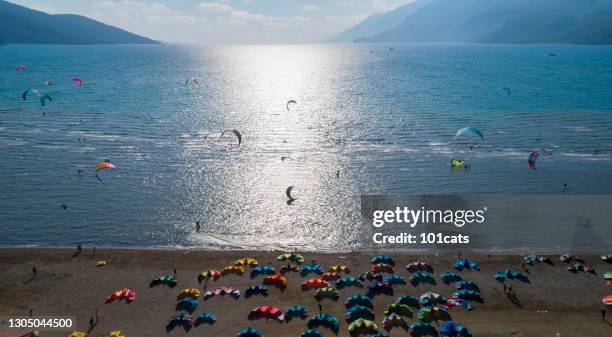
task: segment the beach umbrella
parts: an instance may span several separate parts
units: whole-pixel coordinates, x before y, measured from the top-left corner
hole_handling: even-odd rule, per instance
[[[198,282],[201,283],[205,280],[209,280],[211,279],[214,281],[218,280],[220,278],[221,274],[221,272],[217,270],[208,270],[201,272],[198,276]]]
[[[456,260],[453,262],[453,267],[461,272],[463,269],[467,269],[480,270],[480,266],[474,261],[465,258],[461,258]]]
[[[378,329],[377,325],[373,321],[360,318],[349,324],[348,329],[350,335],[352,336],[369,335]]]
[[[379,264],[374,264],[372,265],[370,270],[371,272],[376,274],[385,273],[393,274],[394,273],[392,265],[383,263],[377,263]]]
[[[294,265],[288,264],[287,265],[280,267],[279,272],[283,275],[289,272],[300,272],[300,268],[298,265]]]
[[[382,282],[383,280],[383,275],[371,272],[372,271],[369,271],[362,273],[359,278],[359,279],[363,281],[367,280],[371,282],[373,281],[377,281]]]
[[[602,255],[601,258],[604,261],[610,263],[612,262],[612,255]]]
[[[250,286],[246,289],[245,293],[245,297],[248,298],[254,295],[268,296],[268,288],[262,285],[253,285],[255,286]]]
[[[203,300],[207,300],[213,297],[219,296],[223,296],[223,297],[227,295],[237,300],[240,296],[240,292],[238,289],[225,287],[220,287],[212,290],[207,291],[204,295]]]
[[[337,319],[333,315],[326,313],[320,313],[310,319],[307,325],[308,328],[311,329],[322,327],[326,328],[333,332],[333,333],[337,335],[339,331],[339,323]]]
[[[387,306],[384,311],[384,315],[387,316],[392,315],[390,314],[395,314],[406,317],[411,317],[413,316],[411,308],[408,305],[404,304],[394,303]]]
[[[291,319],[296,318],[305,319],[308,315],[308,310],[306,307],[299,305],[294,305],[289,307],[288,307],[286,312],[285,315],[285,319],[288,323]]]
[[[455,286],[458,290],[466,289],[480,292],[480,290],[476,283],[475,283],[472,281],[467,280],[463,280],[456,283]]]
[[[365,296],[359,295],[350,296],[347,300],[346,299],[345,306],[348,310],[354,306],[365,306],[371,309],[373,308],[373,306],[370,298]]]
[[[329,299],[333,301],[338,301],[339,297],[339,293],[337,289],[330,287],[323,287],[325,288],[320,288],[315,291],[315,295],[314,296],[317,301],[321,301],[325,299]]]
[[[197,299],[201,296],[201,291],[195,288],[184,288],[186,289],[182,289],[177,295],[177,299],[181,300],[180,299],[182,298],[189,297]]]
[[[612,306],[612,295],[609,295],[602,298],[602,303],[606,306]]]
[[[447,310],[440,307],[434,306],[433,307],[429,306],[418,311],[418,320],[425,322],[444,321],[451,320],[451,317]]]
[[[334,282],[341,278],[341,275],[337,272],[326,272],[321,275],[321,278],[329,282]]]
[[[463,299],[463,300],[479,302],[479,303],[483,303],[484,301],[481,297],[479,293],[480,292],[469,290],[463,289],[465,290],[462,290],[454,291],[451,296],[454,298]]]
[[[263,332],[260,330],[255,328],[249,327],[248,328],[240,330],[235,336],[236,337],[264,337]]]
[[[242,275],[244,272],[244,267],[242,266],[231,265],[229,266],[224,267],[221,273],[223,276],[231,274]]]
[[[400,304],[404,304],[417,309],[420,308],[420,304],[418,299],[414,296],[406,295],[402,295],[404,296],[400,296],[396,299],[396,303]]]
[[[371,261],[371,264],[387,264],[393,266],[391,267],[395,266],[395,262],[392,257],[385,255],[376,255],[378,256],[374,256]]]
[[[411,272],[409,273],[414,273],[418,271],[422,271],[426,272],[431,273],[434,271],[432,266],[425,262],[416,261],[418,262],[409,263],[406,267],[407,271]]]
[[[441,325],[440,330],[440,337],[472,337],[472,334],[468,330],[468,329],[463,326],[452,321],[447,321]]]
[[[282,291],[286,288],[288,283],[288,279],[285,277],[277,274],[275,275],[268,276],[264,278],[263,283],[265,285],[271,285],[276,287]]]
[[[411,276],[409,280],[411,284],[415,287],[419,285],[420,284],[430,284],[435,286],[436,284],[435,278],[430,273],[420,271],[415,273]]]
[[[211,325],[215,323],[216,321],[216,316],[212,313],[206,312],[204,312],[199,314],[195,317],[194,318],[196,327],[200,325],[207,324]]]
[[[320,331],[316,329],[307,329],[301,333],[300,337],[324,337],[324,334]]]
[[[366,291],[366,296],[370,298],[372,298],[377,295],[384,295],[393,296],[393,290],[392,286],[388,283],[382,282],[375,282],[368,287]]]
[[[421,305],[426,306],[430,305],[434,305],[438,303],[442,303],[446,301],[446,297],[443,296],[437,293],[435,293],[430,291],[421,295],[419,301]]]
[[[301,287],[302,291],[308,291],[308,290],[321,288],[330,287],[330,283],[326,281],[321,278],[312,278],[303,282]]]
[[[305,264],[301,269],[301,274],[302,276],[306,276],[312,273],[316,274],[317,275],[321,275],[323,272],[323,268],[320,264],[312,262],[311,263]]]
[[[277,259],[279,261],[291,261],[300,264],[304,263],[305,259],[302,255],[294,252],[290,253],[284,253],[278,256]]]
[[[186,311],[190,313],[193,313],[198,307],[198,300],[192,297],[184,297],[186,298],[183,298],[177,303],[176,307],[176,311]]]
[[[276,274],[276,271],[272,266],[268,265],[261,265],[256,267],[251,271],[250,276],[252,279],[260,275],[272,275]]]
[[[234,262],[234,265],[239,266],[245,266],[254,267],[258,265],[258,261],[256,259],[247,257],[248,258],[243,258],[239,259]]]
[[[173,274],[166,274],[151,281],[149,285],[150,287],[154,287],[158,285],[165,285],[171,288],[175,287],[177,283],[178,282]]]
[[[384,317],[383,322],[382,320],[382,325],[385,330],[389,331],[394,328],[403,328],[404,330],[408,330],[409,326],[402,316],[401,316],[394,313],[392,314]]]
[[[337,272],[346,273],[346,274],[350,273],[350,268],[347,266],[342,264],[339,264],[331,266],[328,269],[328,271],[333,272]]]
[[[371,308],[366,306],[359,305],[355,305],[350,308],[344,315],[344,319],[349,323],[361,318],[371,320],[375,320],[375,314]]]
[[[607,280],[612,280],[612,272],[606,272],[603,276],[604,279]]]
[[[284,319],[284,315],[283,311],[279,308],[274,306],[260,306],[255,308],[249,313],[248,318],[249,320],[268,319],[277,320],[281,323]]]
[[[444,283],[448,285],[452,283],[456,283],[457,282],[462,281],[462,277],[453,272],[445,272],[441,274],[440,278],[442,281]]]
[[[413,324],[410,325],[410,329],[409,330],[412,337],[419,337],[430,336],[437,337],[438,335],[437,331],[436,330],[432,324],[427,322],[418,321]]]
[[[184,313],[180,313],[182,314],[176,316],[169,321],[166,325],[166,332],[170,332],[171,331],[176,327],[182,327],[185,331],[189,331],[194,325],[195,323],[195,319],[189,315],[188,315]]]
[[[342,289],[346,287],[358,287],[362,288],[364,286],[362,281],[354,277],[348,276],[346,276],[336,281],[336,286],[338,289]]]
[[[392,285],[404,285],[407,283],[406,282],[401,276],[393,274],[391,274],[384,277],[383,281]]]
[[[121,289],[113,292],[106,297],[105,302],[108,303],[112,302],[116,300],[123,300],[127,303],[130,303],[136,300],[136,291],[133,289],[127,288],[123,288]]]

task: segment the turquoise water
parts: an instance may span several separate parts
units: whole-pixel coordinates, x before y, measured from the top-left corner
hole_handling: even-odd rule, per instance
[[[0,48],[0,245],[71,245],[75,243],[126,246],[170,246],[272,248],[293,246],[312,249],[361,248],[365,239],[360,228],[359,201],[360,194],[455,194],[460,193],[557,194],[565,182],[572,194],[611,194],[612,186],[612,46],[512,45],[406,45],[219,46],[215,47],[160,46],[55,46],[9,45]],[[487,141],[472,148],[465,142],[451,142],[456,129],[466,126],[479,127]],[[530,169],[526,161],[531,149],[542,146],[553,153],[538,160],[538,170]],[[54,97],[44,108],[33,94],[24,102],[20,94],[29,88]],[[118,169],[101,173],[103,184],[94,177],[94,165],[108,158]],[[243,137],[240,148],[231,137],[219,139],[221,129],[239,129]],[[471,171],[449,170],[450,157],[470,161]],[[292,184],[296,201],[288,206],[284,190]],[[288,111],[284,105],[292,98],[299,102]],[[79,88],[70,79],[76,75],[84,81]],[[186,77],[198,78],[198,84],[185,85]],[[193,231],[196,219],[202,222],[200,234]],[[17,64],[27,65],[27,71],[14,71]],[[510,87],[510,97],[498,87]],[[43,80],[53,80],[52,86],[44,86]]]

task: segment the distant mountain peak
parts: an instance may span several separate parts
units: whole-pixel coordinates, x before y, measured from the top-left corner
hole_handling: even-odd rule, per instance
[[[417,1],[387,13],[382,13],[371,16],[358,25],[342,33],[338,36],[356,42],[475,42],[498,43],[573,43],[606,44],[612,43],[612,0],[434,0],[421,2]],[[384,25],[376,25],[375,22],[384,22]],[[400,21],[397,15],[403,15]]]
[[[62,44],[156,44],[160,42],[90,19],[84,16],[72,14],[59,14],[53,15],[24,7],[6,1],[0,0],[0,43]]]

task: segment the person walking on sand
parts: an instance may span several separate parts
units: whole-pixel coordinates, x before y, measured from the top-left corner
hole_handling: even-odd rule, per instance
[[[174,268],[173,272],[175,279],[177,275],[177,270],[178,269]]]
[[[93,329],[94,325],[94,318],[92,315],[89,320],[89,330],[91,331]]]
[[[37,269],[34,265],[32,268],[32,277],[33,279],[36,275],[37,273]]]
[[[606,310],[602,309],[601,312],[603,322],[604,321],[606,321]]]

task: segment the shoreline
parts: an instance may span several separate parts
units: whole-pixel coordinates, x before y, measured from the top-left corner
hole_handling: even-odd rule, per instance
[[[375,255],[380,253],[389,254],[406,254],[432,256],[444,256],[462,254],[473,254],[485,256],[512,256],[535,255],[555,255],[559,256],[565,254],[593,256],[609,255],[611,252],[604,250],[582,250],[578,249],[566,250],[558,250],[526,248],[490,250],[468,249],[441,249],[437,248],[425,249],[416,249],[386,248],[374,249],[370,248],[358,249],[349,249],[345,250],[339,249],[305,249],[301,247],[260,249],[244,248],[245,249],[236,248],[226,249],[228,248],[177,246],[122,246],[81,244],[83,249],[110,249],[120,251],[167,251],[222,252],[240,252],[244,254],[253,253],[274,253],[292,251],[297,251],[303,253],[326,254],[336,254],[369,253]],[[0,245],[0,251],[33,249],[38,250],[63,250],[74,251],[76,248],[76,243],[71,245],[46,246],[40,245],[24,245],[18,246]]]

